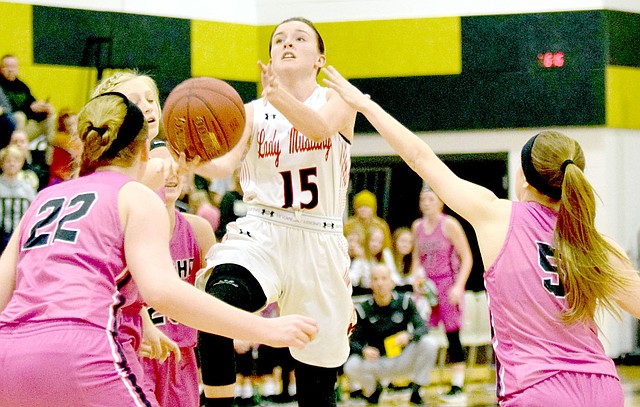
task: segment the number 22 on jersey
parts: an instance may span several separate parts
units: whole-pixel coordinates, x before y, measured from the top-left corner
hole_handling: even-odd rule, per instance
[[[79,230],[71,228],[75,222],[85,217],[89,212],[97,198],[94,192],[80,193],[70,199],[64,197],[51,199],[42,204],[37,212],[39,216],[44,214],[44,217],[38,221],[31,227],[28,238],[24,244],[22,249],[27,250],[56,243],[58,241],[70,243],[75,243],[80,232]]]

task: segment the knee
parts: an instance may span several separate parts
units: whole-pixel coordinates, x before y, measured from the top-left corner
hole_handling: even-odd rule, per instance
[[[359,355],[351,355],[348,359],[343,368],[344,372],[347,376],[352,376],[357,375],[357,374],[360,370],[363,360]]]
[[[421,352],[421,353],[434,354],[438,352],[439,347],[438,343],[436,339],[427,335],[423,335],[418,342],[418,346]]]
[[[234,264],[223,264],[215,267],[205,286],[205,291],[215,297],[231,305],[251,312],[255,312],[264,306],[267,299],[259,283],[251,273],[244,267]]]

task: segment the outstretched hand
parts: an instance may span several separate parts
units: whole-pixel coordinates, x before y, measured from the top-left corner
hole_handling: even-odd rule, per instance
[[[265,104],[275,95],[279,88],[279,81],[277,75],[273,72],[271,61],[266,65],[262,62],[258,60],[258,65],[260,69],[261,73],[261,81],[263,89],[261,96],[264,98],[264,102]]]
[[[292,347],[302,349],[310,342],[314,339],[318,332],[318,323],[312,318],[299,315],[288,315],[275,318],[265,318],[268,328],[265,334],[264,344],[274,347]]]
[[[363,93],[349,82],[332,66],[329,66],[321,69],[326,77],[322,80],[328,87],[336,91],[342,98],[348,104],[357,111],[361,111],[371,100],[370,95],[365,94]]]

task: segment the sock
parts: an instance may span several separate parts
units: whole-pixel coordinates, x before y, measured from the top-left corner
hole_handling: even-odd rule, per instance
[[[452,374],[452,378],[451,382],[452,386],[456,386],[460,388],[463,388],[465,375],[464,371],[460,372],[455,372],[455,370]]]

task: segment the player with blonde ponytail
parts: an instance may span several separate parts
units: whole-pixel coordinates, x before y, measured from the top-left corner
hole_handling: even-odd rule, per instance
[[[338,92],[347,103],[363,114],[381,135],[430,186],[450,208],[468,220],[475,230],[484,264],[488,267],[484,275],[491,318],[497,375],[497,395],[501,407],[524,406],[623,407],[624,396],[613,361],[605,354],[594,319],[596,307],[602,305],[614,311],[619,307],[640,318],[640,278],[630,261],[613,241],[600,234],[595,227],[595,193],[583,173],[585,162],[583,152],[576,141],[559,132],[544,131],[531,138],[521,151],[521,167],[516,174],[516,202],[497,198],[490,190],[459,178],[437,157],[430,147],[342,77],[333,67],[322,69],[327,76],[326,84]]]
[[[148,124],[141,110],[123,94],[114,92],[100,95],[90,100],[79,114],[79,131],[84,147],[79,178],[45,188],[30,205],[0,258],[0,401],[2,407],[33,406],[157,406],[157,401],[140,386],[144,379],[135,375],[139,362],[136,358],[127,358],[118,339],[118,315],[124,305],[139,296],[159,312],[196,329],[274,345],[303,347],[315,337],[318,328],[314,319],[295,315],[266,319],[230,306],[200,291],[179,278],[169,252],[170,230],[166,209],[158,196],[150,189],[137,181],[144,173],[149,152]],[[135,283],[126,294],[120,289],[127,281]]]

